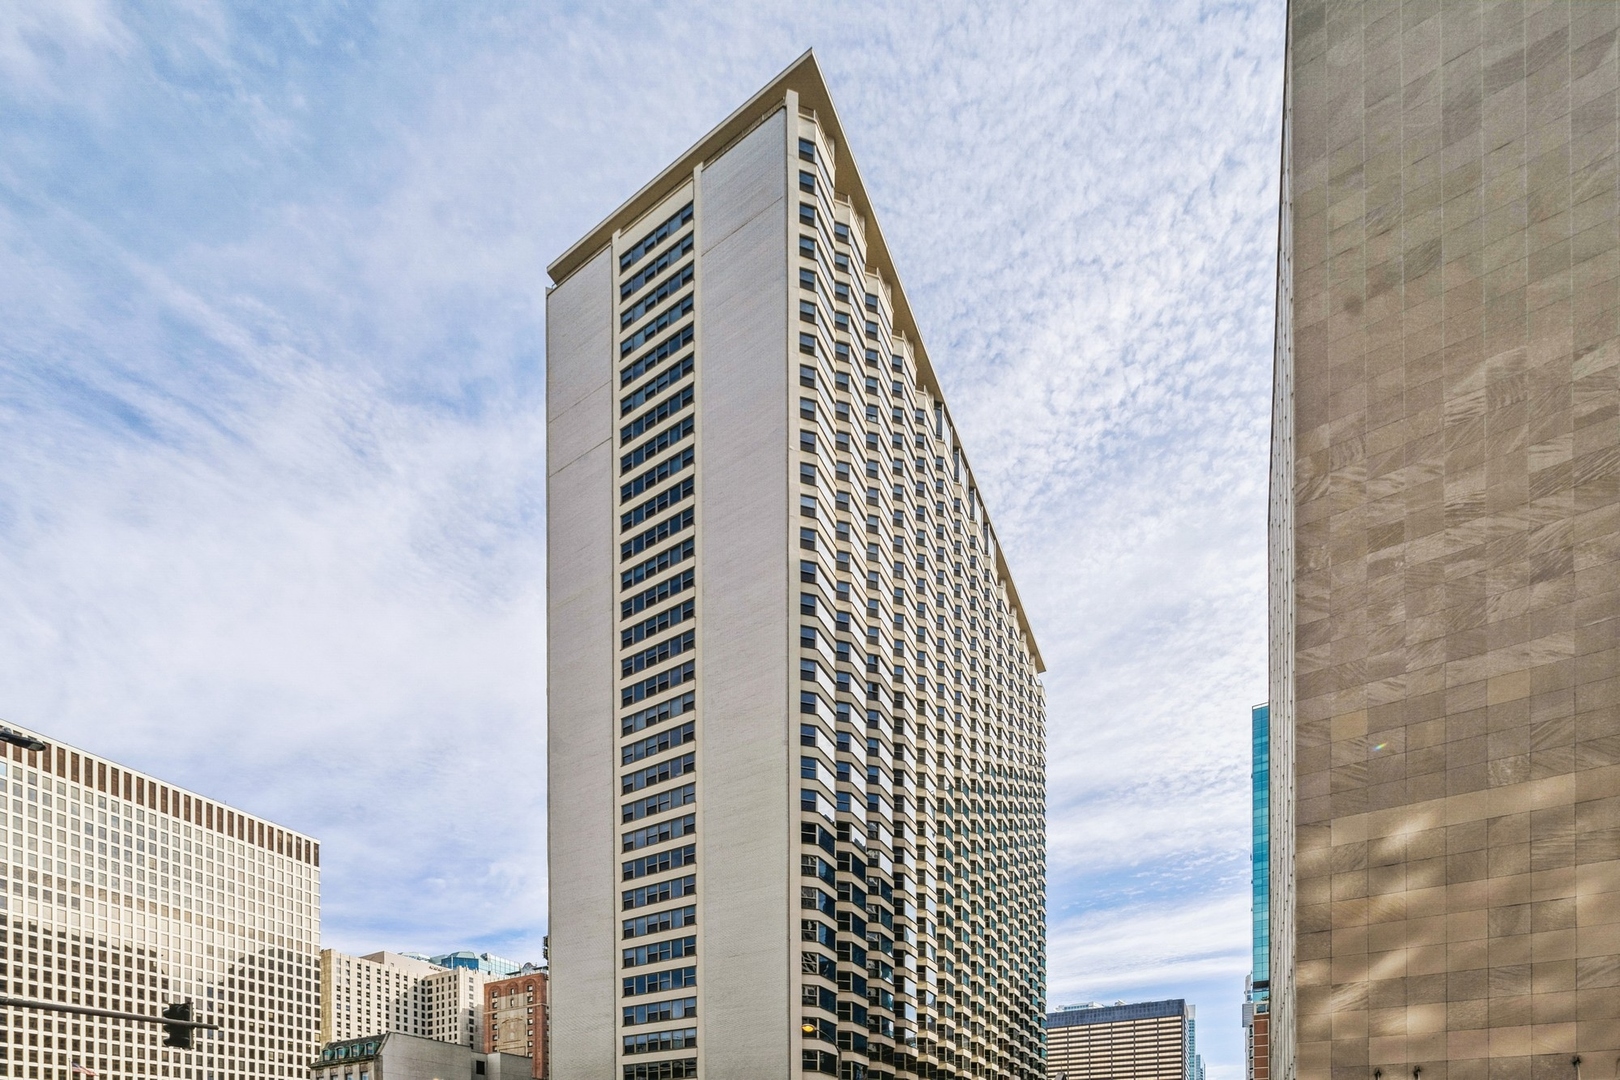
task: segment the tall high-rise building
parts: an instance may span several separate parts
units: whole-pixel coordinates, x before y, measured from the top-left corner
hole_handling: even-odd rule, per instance
[[[1620,1051],[1620,652],[1620,80],[1620,4],[1545,0],[1338,3],[1292,0],[1286,65],[1271,506],[1271,1072],[1278,1077],[1573,1077],[1611,1071]]]
[[[1043,1074],[1044,938],[1044,712],[1039,657],[997,537],[818,68],[808,53],[552,264],[547,318],[550,902],[553,1071],[565,1077],[976,1076],[1032,1078]]]
[[[1197,1050],[1195,1008],[1180,998],[1146,1002],[1073,1006],[1051,1013],[1046,1018],[1048,1060],[1046,1077],[1050,1080],[1204,1080],[1203,1060]]]
[[[413,956],[383,952],[354,957],[328,948],[322,952],[321,1039],[323,1043],[394,1032],[484,1049],[483,1008],[484,988],[489,976],[468,966],[447,967]]]
[[[1269,705],[1261,704],[1251,709],[1251,761],[1251,906],[1252,960],[1242,1015],[1245,1037],[1247,1073],[1248,1080],[1269,1080],[1270,876],[1270,754]]]
[[[163,1076],[187,1080],[252,1080],[257,1077],[303,1077],[316,1045],[320,876],[318,843],[311,838],[89,752],[31,733],[44,743],[42,751],[0,744],[0,798],[10,803],[9,832],[0,824],[0,942],[11,954],[0,970],[0,988],[13,997],[159,1016],[166,1005],[191,1000],[198,1019],[219,1027],[198,1032],[193,1050],[165,1049],[158,1025],[37,1010],[0,1009],[0,1037],[10,1028],[10,1057],[0,1046],[0,1075],[37,1080],[76,1080],[79,1068],[116,1080]]]

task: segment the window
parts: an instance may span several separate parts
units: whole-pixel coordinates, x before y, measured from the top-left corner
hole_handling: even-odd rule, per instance
[[[801,758],[800,770],[801,778],[808,779],[816,779],[818,772],[818,761],[813,757],[806,756]]]
[[[801,268],[799,275],[799,280],[801,288],[813,291],[817,288],[816,274],[813,270],[806,268]]]
[[[813,366],[807,365],[799,365],[799,381],[802,386],[814,388],[816,384],[816,370]]]
[[[816,255],[815,241],[813,237],[800,235],[799,244],[799,252],[802,258],[814,259]]]
[[[800,510],[801,516],[813,518],[817,516],[817,501],[815,496],[810,495],[802,495],[800,498]]]
[[[876,295],[871,293],[866,293],[864,296],[864,305],[867,311],[878,312],[878,299]]]
[[[799,346],[801,352],[811,355],[817,354],[817,341],[814,333],[801,333],[799,336]]]
[[[815,528],[800,528],[800,545],[802,549],[814,551],[817,546]]]
[[[817,470],[815,465],[807,462],[800,463],[800,482],[814,486],[817,482]]]
[[[814,583],[817,577],[817,567],[815,561],[803,560],[799,563],[800,577],[800,581]]]
[[[814,205],[810,203],[801,203],[799,209],[799,219],[801,224],[814,227],[816,219],[816,213]]]
[[[813,398],[801,397],[799,404],[800,417],[807,419],[815,420],[816,412],[816,404]]]
[[[814,301],[806,300],[802,300],[799,305],[800,317],[801,321],[808,322],[813,324],[817,322],[817,308]]]
[[[836,239],[840,242],[845,243],[849,243],[850,233],[849,226],[843,222],[835,222],[834,227],[834,234]]]
[[[811,172],[802,170],[798,173],[800,190],[812,194],[815,192],[815,175]]]
[[[809,139],[799,138],[798,143],[799,158],[813,163],[816,159],[815,143]]]
[[[800,448],[802,452],[813,453],[816,451],[816,437],[814,432],[806,430],[800,432]]]
[[[620,270],[624,270],[653,249],[676,230],[693,218],[693,204],[688,203],[649,234],[623,254],[620,259]]]

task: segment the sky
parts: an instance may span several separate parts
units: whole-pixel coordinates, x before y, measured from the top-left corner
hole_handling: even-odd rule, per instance
[[[94,0],[12,0],[0,6],[0,717],[166,777],[322,839],[324,942],[347,951],[479,949],[537,961],[545,928],[544,266],[801,53],[815,47],[1048,665],[1050,1003],[1189,998],[1212,1080],[1242,1076],[1239,1006],[1249,961],[1249,708],[1265,698],[1265,507],[1284,0],[919,2],[490,3],[119,4]]]

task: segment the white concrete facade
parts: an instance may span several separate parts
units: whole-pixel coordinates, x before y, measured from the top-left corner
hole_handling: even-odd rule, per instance
[[[321,1043],[394,1032],[482,1049],[483,1045],[483,989],[491,976],[466,968],[447,968],[418,958],[387,952],[353,956],[330,949],[322,951]]]
[[[549,795],[553,1075],[650,1080],[819,1074],[871,1080],[905,1075],[1035,1077],[1044,1074],[1044,717],[1039,654],[814,61],[807,55],[554,264],[548,301]]]

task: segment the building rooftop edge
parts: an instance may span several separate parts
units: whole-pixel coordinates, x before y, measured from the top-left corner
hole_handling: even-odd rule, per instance
[[[1142,1019],[1155,1019],[1191,1015],[1186,999],[1163,999],[1159,1000],[1108,1005],[1098,1005],[1055,1010],[1046,1014],[1046,1027],[1068,1027]],[[1055,1023],[1060,1018],[1066,1019],[1067,1023]]]
[[[257,820],[281,830],[291,836],[317,845],[321,842],[317,837],[290,827],[261,813],[250,811],[218,797],[180,786],[168,780],[158,779],[159,783],[173,791],[214,804],[249,819]],[[144,768],[117,761],[110,755],[97,751],[91,751],[14,721],[6,720],[4,726],[26,734],[36,736],[53,748],[58,748],[79,754],[83,757],[116,765],[121,768],[157,779],[157,775]],[[0,755],[0,760],[10,761],[9,756]],[[45,767],[29,766],[49,772]],[[172,817],[179,817],[178,813],[170,813]]]
[[[801,106],[811,109],[833,139],[846,167],[838,169],[838,189],[865,220],[867,250],[872,263],[885,274],[892,289],[895,329],[911,342],[918,360],[920,378],[942,404],[946,401],[860,174],[813,50],[809,48],[770,82],[546,267],[554,286],[560,284],[609,245],[616,232],[641,218],[679,185],[688,181],[696,167],[721,153],[760,122],[781,108],[788,91],[797,93]],[[998,535],[995,546],[998,571],[1005,583],[1038,674],[1046,670],[1033,629],[1023,606]]]

